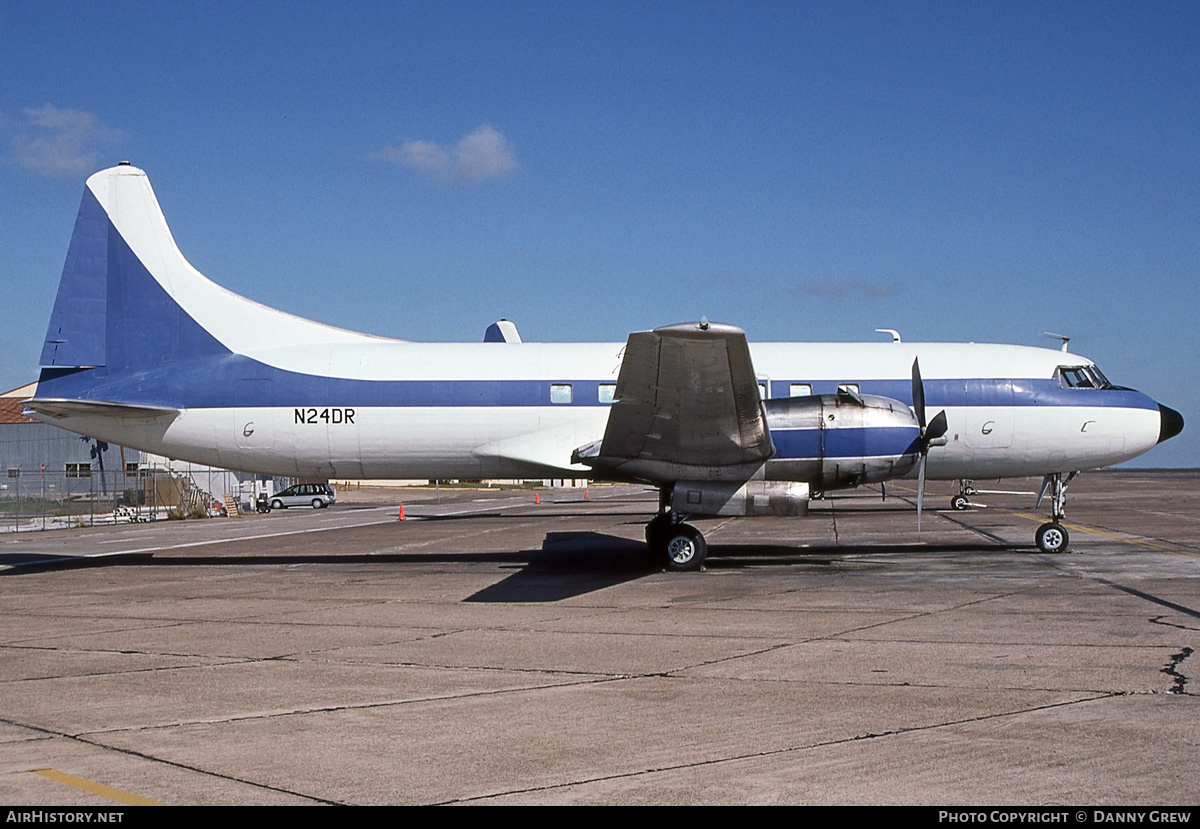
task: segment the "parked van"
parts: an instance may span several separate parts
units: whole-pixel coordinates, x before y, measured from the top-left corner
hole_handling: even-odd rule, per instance
[[[310,483],[308,484],[297,484],[282,491],[273,496],[270,503],[272,509],[280,509],[295,506],[310,506],[315,509],[319,509],[332,505],[336,499],[334,491],[327,483]]]

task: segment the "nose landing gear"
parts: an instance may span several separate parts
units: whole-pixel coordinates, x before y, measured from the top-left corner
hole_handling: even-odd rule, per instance
[[[1066,490],[1070,482],[1079,472],[1071,472],[1064,477],[1064,473],[1057,473],[1045,476],[1038,495],[1037,504],[1039,506],[1048,488],[1051,494],[1051,521],[1041,525],[1036,532],[1035,539],[1038,547],[1045,553],[1060,553],[1067,549],[1070,535],[1060,522],[1065,519]]]

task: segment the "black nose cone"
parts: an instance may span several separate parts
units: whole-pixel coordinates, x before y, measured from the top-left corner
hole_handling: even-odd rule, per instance
[[[1184,426],[1184,421],[1181,414],[1177,411],[1166,406],[1159,404],[1160,416],[1160,432],[1158,444],[1179,434],[1182,430]]]

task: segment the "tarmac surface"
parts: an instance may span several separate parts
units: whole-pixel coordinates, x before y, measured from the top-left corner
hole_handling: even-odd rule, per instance
[[[642,527],[656,506],[654,492],[630,486],[539,492],[441,491],[340,493],[336,507],[248,517],[15,534],[0,540],[0,805],[113,806],[142,799],[171,804],[736,803],[1006,805],[1194,805],[1200,752],[1200,472],[1084,474],[1069,487],[1070,553],[1044,556],[1031,540],[1043,516],[1029,495],[979,495],[977,510],[951,512],[948,484],[931,484],[922,534],[916,534],[912,484],[814,502],[808,518],[697,520],[710,542],[708,567],[701,573],[663,573],[647,560]],[[994,488],[1036,490],[1033,480],[992,483]]]

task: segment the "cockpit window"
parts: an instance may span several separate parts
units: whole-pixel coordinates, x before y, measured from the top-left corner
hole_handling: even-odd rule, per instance
[[[1111,387],[1111,384],[1095,365],[1087,366],[1061,366],[1056,369],[1056,376],[1062,388],[1089,388],[1102,389]]]

